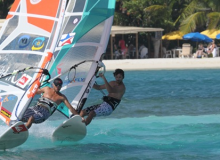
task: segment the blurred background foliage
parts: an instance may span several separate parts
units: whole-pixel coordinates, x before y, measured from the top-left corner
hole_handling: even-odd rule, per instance
[[[114,25],[127,26],[152,27],[164,28],[164,34],[172,31],[179,30],[185,33],[193,32],[197,31],[199,32],[203,31],[207,29],[220,29],[220,0],[116,0],[116,5],[114,21]],[[0,0],[0,18],[5,18],[10,8],[14,1],[15,0]]]
[[[170,32],[175,31],[180,31],[184,34],[192,32],[201,32],[207,29],[220,29],[220,0],[116,0],[116,4],[114,20],[113,25],[126,26],[148,27],[159,28],[164,28],[163,35]],[[2,19],[6,18],[7,14],[11,6],[15,0],[0,0],[0,18]],[[145,44],[149,42],[150,37],[154,37],[154,33],[147,32],[149,33],[139,33],[139,42]],[[125,35],[124,39],[127,39],[127,44],[135,44],[135,39],[134,35]],[[170,46],[169,49],[177,45],[176,41],[165,41],[162,43],[168,43],[164,46]],[[121,39],[121,35],[116,35],[115,39]]]

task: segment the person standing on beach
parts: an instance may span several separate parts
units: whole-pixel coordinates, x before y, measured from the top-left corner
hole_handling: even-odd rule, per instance
[[[216,57],[216,45],[214,39],[210,45],[209,43],[209,46],[207,50],[208,56],[209,57]]]
[[[102,85],[98,85],[94,84],[93,88],[97,90],[100,90],[105,89],[108,91],[108,95],[107,96],[103,96],[103,102],[100,104],[94,105],[84,109],[80,112],[80,117],[89,116],[83,121],[86,125],[90,124],[90,123],[94,117],[99,116],[107,116],[111,114],[114,111],[121,101],[121,97],[122,98],[124,94],[126,89],[124,83],[123,84],[124,75],[124,71],[121,69],[116,69],[114,73],[113,74],[115,78],[115,81],[112,81],[108,82],[103,74],[101,73],[98,75],[104,80],[104,84]]]
[[[126,48],[125,42],[124,39],[122,39],[120,40],[118,45],[119,45],[122,51]]]
[[[127,56],[127,53],[128,49],[125,42],[123,38],[119,41],[119,44],[122,55],[122,56],[124,60]]]
[[[143,44],[142,43],[139,49],[140,58],[143,59],[144,58],[148,58],[148,48]]]

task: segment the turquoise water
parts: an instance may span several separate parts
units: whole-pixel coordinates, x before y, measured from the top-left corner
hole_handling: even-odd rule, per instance
[[[30,130],[30,135],[27,141],[21,146],[5,151],[0,151],[0,160],[21,160],[25,159],[40,160],[65,160],[69,159],[88,160],[131,160],[160,159],[167,160],[173,159],[188,160],[219,159],[220,153],[220,80],[220,70],[160,70],[158,71],[126,71],[124,80],[127,90],[122,102],[112,115],[105,117],[95,118],[87,128],[87,136],[82,140],[78,142],[53,142],[51,138],[53,130],[65,119],[60,113],[56,113],[46,122],[38,125],[34,125]],[[98,91],[93,90],[86,105],[86,106],[100,102],[102,94]],[[112,72],[107,72],[106,76],[108,80],[113,80]],[[7,128],[0,122],[0,134]]]

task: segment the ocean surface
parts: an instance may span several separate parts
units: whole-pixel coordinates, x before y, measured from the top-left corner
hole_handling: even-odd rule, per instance
[[[168,70],[146,71],[126,71],[124,82],[126,86],[126,92],[121,103],[111,116],[105,117],[95,118],[87,128],[87,136],[82,140],[78,142],[53,142],[51,136],[54,129],[66,119],[58,111],[44,123],[32,126],[28,140],[25,143],[18,147],[4,151],[0,151],[0,160],[64,160],[156,160],[196,160],[205,160],[209,159],[214,160],[219,160],[220,156],[220,70]],[[101,102],[102,93],[93,89],[85,106]],[[108,80],[114,80],[112,72],[106,72],[105,74]],[[0,123],[0,134],[7,128],[1,121]],[[102,83],[101,79],[98,83]]]

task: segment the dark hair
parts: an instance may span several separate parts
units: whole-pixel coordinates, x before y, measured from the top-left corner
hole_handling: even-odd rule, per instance
[[[119,74],[121,74],[123,77],[124,79],[124,71],[121,69],[116,69],[114,73],[112,74],[115,76]]]
[[[56,78],[56,80],[55,78],[53,82],[56,87],[57,85],[62,86],[63,82],[62,79],[58,78]]]

